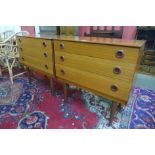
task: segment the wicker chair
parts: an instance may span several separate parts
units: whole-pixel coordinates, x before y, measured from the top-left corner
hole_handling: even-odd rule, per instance
[[[19,63],[18,58],[19,58],[19,54],[18,49],[16,45],[16,35],[29,35],[29,33],[25,31],[23,31],[15,33],[7,38],[1,42],[0,43],[0,75],[2,75],[2,71],[3,69],[7,69],[9,73],[9,77],[12,84],[13,84],[13,78],[15,78],[15,77],[25,73],[25,72],[20,73],[15,75],[13,75],[13,68]]]

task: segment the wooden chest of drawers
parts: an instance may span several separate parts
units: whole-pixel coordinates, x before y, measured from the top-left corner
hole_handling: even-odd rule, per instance
[[[54,90],[53,77],[55,74],[54,63],[53,44],[53,40],[52,42],[51,38],[43,38],[31,36],[17,36],[17,43],[19,51],[20,57],[20,62],[25,66],[26,66],[28,72],[29,82],[31,82],[31,77],[32,73],[31,70],[32,70],[43,73],[45,75],[49,78],[49,84],[51,91],[52,96],[54,94]]]
[[[119,39],[102,38],[88,37],[67,37],[63,36],[45,37],[26,37],[18,36],[17,40],[20,51],[20,59],[21,63],[29,67],[42,72],[49,75],[61,80],[64,82],[64,89],[65,99],[67,99],[67,85],[72,84],[91,91],[103,96],[113,101],[111,113],[110,118],[110,123],[111,123],[115,112],[117,103],[124,105],[127,103],[131,88],[132,88],[133,79],[142,54],[143,55],[144,41],[127,40]]]
[[[53,69],[54,71],[53,65],[54,67],[53,55],[53,51],[52,40],[50,39],[42,38],[26,37],[22,36],[18,36],[17,39],[17,43],[19,48],[20,56],[20,62],[25,65],[31,68],[44,73],[45,74],[49,75],[53,75],[54,74]]]
[[[90,40],[94,38],[85,38],[86,40],[81,39],[71,40],[62,38],[60,39],[55,39],[54,41],[56,76],[61,79],[65,80],[67,82],[72,83],[92,91],[96,93],[104,96],[114,101],[124,104],[128,101],[129,94],[132,86],[133,79],[141,53],[144,43],[143,41],[138,43],[134,42],[131,45],[131,42],[126,42],[120,39],[110,39],[100,38],[100,40]]]

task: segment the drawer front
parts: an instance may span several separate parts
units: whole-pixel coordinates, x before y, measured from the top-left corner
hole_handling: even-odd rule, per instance
[[[101,76],[87,72],[86,72],[68,67],[57,64],[56,65],[56,76],[61,79],[65,80],[80,86],[88,89],[93,90],[102,94],[116,99],[120,101],[121,102],[126,102],[128,99],[128,97],[130,90],[131,85],[129,83],[123,82],[123,81],[110,78],[103,76]]]
[[[106,59],[118,61],[123,62],[136,64],[139,54],[139,48],[125,47],[121,46],[117,46],[98,44],[86,43],[82,42],[78,42],[64,41],[54,40],[54,48],[56,52],[60,52],[61,51],[69,53],[83,55],[93,57]]]
[[[45,73],[53,75],[53,67],[52,63],[39,60],[25,55],[21,55],[20,58],[20,62],[25,65],[36,70],[41,71]]]
[[[48,61],[52,61],[52,55],[53,57],[52,50],[52,45],[51,40],[46,40],[42,39],[34,38],[20,37],[22,38],[17,38],[18,48],[19,46],[19,51],[23,53],[28,56],[30,56],[41,59],[42,60]]]
[[[56,52],[55,55],[55,62],[59,64],[67,66],[73,68],[81,70],[86,71],[97,74],[103,76],[107,76],[118,79],[128,82],[131,82],[136,68],[136,65],[134,64],[130,64],[124,63],[108,60],[97,58],[72,54],[67,53],[63,52]]]

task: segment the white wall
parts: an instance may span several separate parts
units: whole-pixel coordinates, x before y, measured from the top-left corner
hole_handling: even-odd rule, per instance
[[[19,26],[0,26],[0,33],[5,31],[12,30],[15,32],[17,32],[21,31],[21,27]]]

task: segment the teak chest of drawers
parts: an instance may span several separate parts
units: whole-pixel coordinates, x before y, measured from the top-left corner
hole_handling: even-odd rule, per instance
[[[64,87],[65,99],[67,99],[67,85],[71,83],[78,86],[96,93],[105,97],[113,101],[111,114],[110,121],[111,123],[116,107],[116,103],[120,103],[122,105],[126,104],[131,90],[134,76],[136,70],[139,63],[140,58],[142,54],[144,46],[144,41],[127,40],[119,39],[102,38],[90,37],[75,37],[55,36],[50,38],[46,37],[35,38],[31,37],[26,37],[18,38],[18,40],[21,39],[23,43],[19,43],[19,47],[24,49],[20,51],[21,53],[21,62],[26,65],[54,76],[64,82]],[[44,48],[43,42],[46,42],[46,46]],[[30,48],[35,50],[31,52]],[[48,55],[48,57],[45,56]]]
[[[32,69],[38,71],[44,74],[49,78],[51,88],[51,92],[53,95],[54,91],[53,82],[53,78],[50,78],[54,76],[54,58],[53,47],[53,43],[51,39],[49,38],[43,38],[37,37],[39,38],[27,36],[17,36],[17,43],[20,55],[20,60],[21,64],[25,65],[27,68],[29,79],[30,81],[32,72],[29,70]]]

